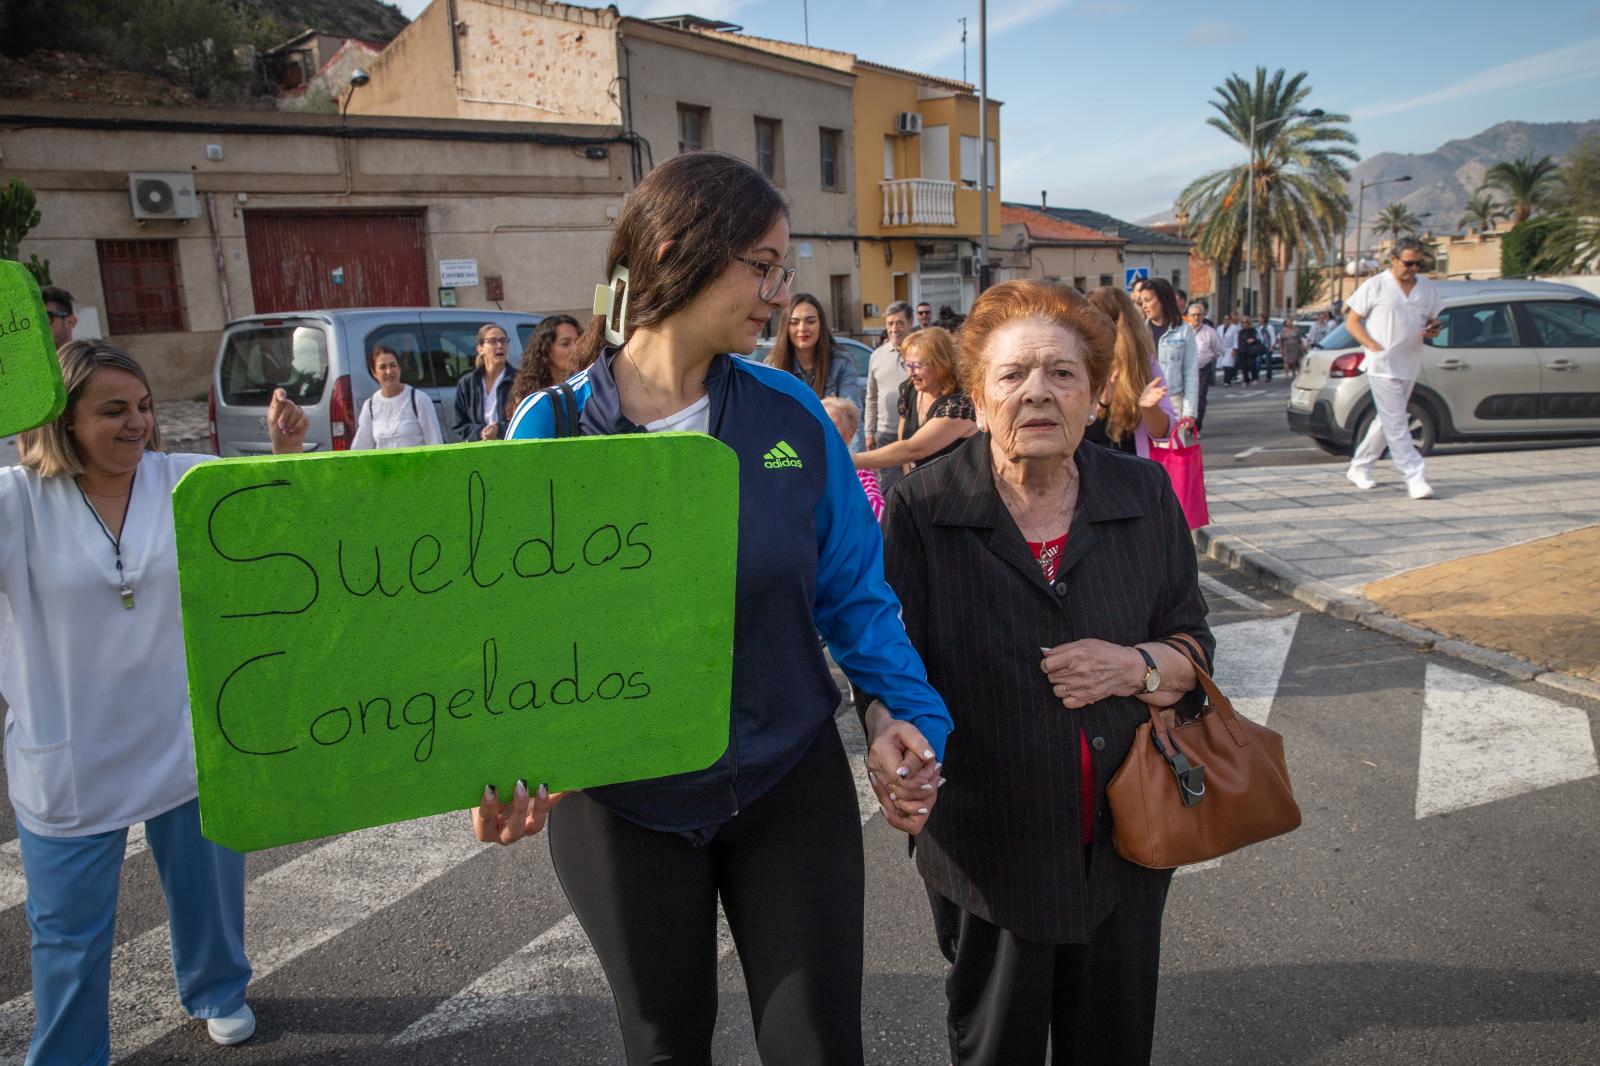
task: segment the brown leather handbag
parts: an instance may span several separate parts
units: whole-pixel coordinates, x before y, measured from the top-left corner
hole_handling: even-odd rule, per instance
[[[1150,721],[1140,725],[1131,751],[1108,785],[1107,793],[1112,813],[1114,846],[1124,858],[1145,868],[1166,869],[1211,859],[1298,828],[1303,817],[1292,793],[1281,735],[1237,714],[1203,667],[1204,658],[1193,639],[1179,634],[1209,700],[1200,716],[1169,729],[1161,720],[1158,708],[1150,708]]]

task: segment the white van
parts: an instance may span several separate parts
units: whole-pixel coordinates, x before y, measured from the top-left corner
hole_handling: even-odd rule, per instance
[[[360,407],[379,387],[367,368],[367,354],[379,344],[399,353],[402,381],[432,399],[447,441],[459,439],[452,432],[456,382],[475,367],[477,330],[491,322],[504,328],[511,340],[511,366],[515,368],[542,314],[526,312],[405,307],[323,310],[251,316],[228,324],[221,339],[210,391],[209,410],[212,449],[219,457],[270,453],[266,411],[274,389],[284,387],[290,399],[304,408],[311,422],[304,444],[305,451],[345,450],[354,438]]]

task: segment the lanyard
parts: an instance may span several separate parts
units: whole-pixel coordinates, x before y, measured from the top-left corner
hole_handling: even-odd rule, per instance
[[[130,610],[134,607],[134,595],[124,570],[119,537],[112,534],[79,485],[75,484],[85,505],[90,511],[100,529],[112,546],[115,554],[115,564],[120,582],[119,592],[124,608]],[[130,482],[130,490],[128,496],[128,508],[131,509],[132,493],[137,478],[137,467]],[[125,511],[124,526],[127,519]]]

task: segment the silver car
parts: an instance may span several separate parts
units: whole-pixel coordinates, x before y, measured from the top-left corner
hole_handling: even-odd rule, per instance
[[[228,324],[221,339],[209,394],[212,450],[221,457],[270,453],[265,416],[273,389],[280,387],[306,411],[311,423],[304,445],[306,451],[343,450],[353,438],[361,405],[379,387],[367,368],[367,353],[382,343],[400,354],[401,380],[433,401],[447,441],[453,439],[455,383],[475,366],[477,331],[488,322],[501,326],[512,340],[510,361],[515,368],[542,314],[507,311],[404,307],[326,310],[254,315]]]
[[[1420,453],[1428,454],[1437,443],[1550,438],[1600,437],[1600,299],[1580,288],[1537,281],[1494,280],[1470,282],[1440,282],[1442,330],[1428,345],[1408,410],[1412,436]],[[1366,355],[1342,323],[1310,351],[1291,387],[1287,416],[1291,430],[1306,435],[1329,454],[1348,455],[1370,427],[1374,411],[1363,366]]]

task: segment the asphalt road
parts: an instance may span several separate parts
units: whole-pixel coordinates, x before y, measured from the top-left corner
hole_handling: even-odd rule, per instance
[[[1159,1064],[1592,1063],[1600,1060],[1600,912],[1594,905],[1594,856],[1600,852],[1600,777],[1593,756],[1599,706],[1532,685],[1507,685],[1475,668],[1312,612],[1207,564],[1206,589],[1219,642],[1219,681],[1242,711],[1282,731],[1306,823],[1298,832],[1177,875],[1166,912],[1156,1060]],[[220,1050],[177,1011],[165,949],[164,910],[150,854],[135,841],[125,866],[115,954],[115,1051],[125,1063],[475,1063],[516,1060],[559,1065],[619,1062],[619,1041],[604,981],[566,907],[542,841],[505,849],[475,845],[462,814],[251,855],[248,944],[259,975],[250,990],[261,1028],[249,1045]],[[865,1037],[869,1063],[947,1062],[942,1034],[942,960],[933,946],[923,893],[900,838],[864,803],[868,866]],[[27,936],[10,809],[0,819],[0,1063],[20,1062],[31,1023]],[[736,960],[723,953],[718,1063],[756,1063]],[[858,727],[841,717],[846,742],[859,752]]]

